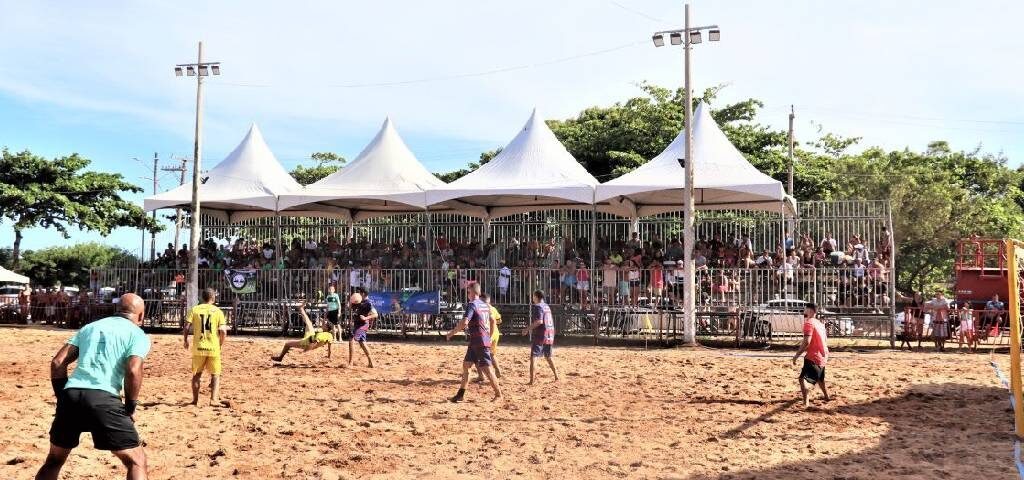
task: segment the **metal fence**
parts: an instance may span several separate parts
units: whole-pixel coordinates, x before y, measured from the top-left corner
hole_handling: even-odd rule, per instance
[[[290,332],[296,324],[292,302],[301,297],[317,304],[331,282],[343,292],[357,286],[372,290],[440,290],[451,312],[434,317],[398,315],[382,317],[375,326],[379,331],[410,335],[441,331],[457,317],[462,288],[469,281],[479,282],[511,321],[504,328],[514,329],[525,323],[531,291],[544,290],[559,317],[560,335],[589,335],[598,338],[674,338],[682,333],[678,283],[672,267],[624,269],[608,267],[602,260],[626,249],[634,232],[647,251],[668,250],[681,235],[681,217],[673,213],[631,220],[580,209],[515,214],[486,224],[466,216],[441,214],[405,215],[349,224],[330,219],[281,218],[282,246],[311,239],[322,245],[313,268],[274,269],[265,264],[256,274],[257,293],[239,296],[237,306],[225,305],[237,318],[234,327],[243,332]],[[893,267],[890,212],[887,201],[803,202],[796,218],[760,212],[712,211],[697,213],[697,240],[710,244],[748,244],[755,253],[815,250],[831,237],[839,251],[849,252],[855,242],[863,246],[865,259],[882,259],[882,266],[834,264],[830,258],[815,258],[813,268],[799,263],[793,268],[753,268],[741,259],[708,265],[698,272],[698,335],[767,342],[796,337],[793,314],[803,300],[819,303],[834,335],[881,339],[894,339]],[[146,268],[111,268],[93,271],[94,286],[142,292],[149,302],[152,326],[179,326],[184,312],[174,266],[165,264]],[[230,225],[209,218],[203,236],[222,245],[275,243],[275,219],[256,219]],[[408,255],[434,258],[414,263],[417,268],[382,268],[383,262],[356,262],[349,269],[347,259],[380,259],[381,253],[397,256],[401,253],[390,245],[402,245]],[[226,303],[235,299],[221,270],[201,269],[199,286],[217,288]],[[555,267],[554,260],[578,257],[589,265],[591,254],[597,262],[584,275],[577,271],[571,284]],[[455,246],[480,258],[480,263],[441,262],[441,245]],[[506,261],[510,269],[507,283],[501,279],[500,261]],[[331,252],[325,245],[343,246]]]

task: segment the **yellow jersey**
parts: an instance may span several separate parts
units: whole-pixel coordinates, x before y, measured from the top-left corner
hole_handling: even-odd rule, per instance
[[[328,343],[333,342],[334,338],[332,334],[328,332],[319,332],[317,333],[308,335],[301,340],[304,346],[308,346],[312,343]]]
[[[227,327],[224,314],[217,306],[210,304],[201,304],[194,307],[186,320],[192,327],[193,332],[192,355],[197,356],[204,356],[215,357],[220,356],[221,350],[218,332],[222,330],[226,331]]]
[[[491,318],[495,320],[495,325],[501,325],[502,321],[502,318],[500,313],[494,306],[490,306],[490,314]],[[501,333],[499,329],[495,328],[494,331],[490,332],[491,336],[492,342],[501,336]]]

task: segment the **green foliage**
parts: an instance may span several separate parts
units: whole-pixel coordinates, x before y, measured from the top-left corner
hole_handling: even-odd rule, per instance
[[[4,148],[0,157],[0,217],[13,223],[15,234],[11,264],[13,268],[18,268],[22,231],[28,228],[37,227],[55,230],[68,239],[68,227],[93,230],[107,236],[115,227],[144,227],[153,231],[161,231],[162,227],[144,214],[139,206],[121,197],[122,192],[140,193],[143,189],[124,180],[121,174],[83,171],[91,162],[77,154],[60,157],[49,160],[26,151],[14,153]]]
[[[308,185],[320,180],[340,170],[346,162],[346,159],[341,155],[331,152],[316,152],[311,155],[311,159],[315,161],[317,165],[310,167],[305,167],[301,165],[296,166],[290,173],[301,185]]]
[[[501,152],[501,148],[500,148],[480,153],[480,160],[477,162],[472,162],[468,164],[467,168],[441,173],[434,173],[438,178],[447,183],[451,182],[474,171],[491,160]]]
[[[126,265],[137,262],[136,258],[125,250],[115,247],[91,242],[64,246],[60,246],[25,252],[22,264],[24,273],[30,277],[34,284],[46,287],[59,285],[85,288],[89,286],[89,269]]]

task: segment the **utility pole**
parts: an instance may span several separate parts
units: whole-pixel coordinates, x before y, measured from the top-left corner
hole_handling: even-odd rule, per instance
[[[180,248],[180,233],[182,225],[182,210],[180,207],[175,209],[176,210],[175,223],[174,246],[175,258],[175,268],[179,268],[177,254]],[[187,159],[183,158],[178,158],[180,165],[173,167],[163,167],[162,170],[168,172],[176,172],[180,173],[180,178],[179,185],[184,185],[185,181],[185,177],[187,170]]]
[[[794,127],[795,113],[793,105],[791,105],[791,111],[789,115],[788,144],[788,159],[789,163],[788,174],[788,188],[787,192],[790,196],[794,196]]]
[[[158,158],[158,154],[154,151],[153,166],[153,172],[152,176],[153,184],[153,193],[155,196],[158,192],[158,182],[157,175],[159,159]],[[151,239],[150,258],[151,266],[155,261],[155,254],[156,248],[155,244],[156,240],[156,232],[151,230]],[[153,223],[156,224],[156,211],[154,210],[152,214]]]
[[[220,75],[220,62],[203,62],[202,45],[201,40],[198,44],[197,62],[193,64],[180,64],[175,66],[175,76],[181,76],[186,71],[188,76],[195,76],[197,81],[196,92],[196,108],[194,142],[192,194],[190,209],[190,229],[188,259],[189,263],[186,300],[186,308],[198,304],[198,251],[201,233],[200,215],[201,217],[199,191],[201,183],[202,121],[203,78],[211,74]]]
[[[695,241],[694,171],[696,166],[693,160],[693,153],[691,63],[691,50],[693,44],[701,43],[701,32],[707,29],[709,41],[716,42],[720,40],[720,31],[717,25],[691,27],[689,4],[684,5],[684,28],[657,32],[651,37],[656,47],[664,46],[664,35],[668,34],[671,45],[684,45],[684,84],[685,94],[684,99],[685,125],[684,204],[683,222],[684,252],[683,313],[684,317],[683,336],[683,344],[696,345],[696,283],[693,253]]]

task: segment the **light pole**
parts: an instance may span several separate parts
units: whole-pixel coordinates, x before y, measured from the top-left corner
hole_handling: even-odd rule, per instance
[[[211,74],[220,75],[220,62],[203,62],[201,40],[198,44],[197,63],[177,64],[174,69],[176,76],[180,77],[184,74],[196,77],[197,84],[196,97],[196,112],[194,142],[192,197],[190,209],[191,214],[188,258],[189,266],[186,300],[186,306],[190,307],[198,303],[198,251],[201,231],[199,187],[201,183],[201,164],[202,94],[203,78]]]
[[[685,134],[686,138],[684,166],[685,170],[684,187],[684,299],[684,343],[688,345],[696,345],[696,304],[695,271],[693,257],[693,250],[695,245],[694,218],[695,213],[693,189],[694,177],[693,149],[690,51],[692,44],[701,43],[701,31],[708,30],[709,41],[720,41],[720,31],[717,25],[690,27],[689,3],[684,6],[684,29],[655,32],[652,38],[655,47],[665,46],[664,35],[668,33],[671,45],[684,45]]]

